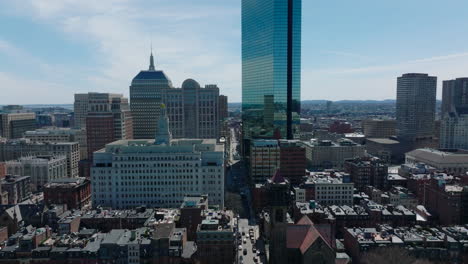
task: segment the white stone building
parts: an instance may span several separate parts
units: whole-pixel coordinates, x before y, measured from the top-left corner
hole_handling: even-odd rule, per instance
[[[62,178],[67,176],[67,160],[66,156],[62,155],[56,156],[41,156],[23,157],[18,159],[5,162],[6,170],[7,174],[13,175],[26,176],[31,176],[31,186],[33,191],[39,190],[48,182],[55,179]]]
[[[360,157],[365,156],[366,151],[364,146],[353,142],[352,140],[342,139],[335,142],[327,140],[318,141],[303,142],[303,144],[306,149],[306,156],[309,168],[318,169],[342,169],[344,165],[345,160]]]
[[[30,139],[33,142],[78,142],[80,150],[80,159],[85,159],[87,156],[87,148],[86,129],[75,129],[65,128],[51,127],[49,128],[45,128],[37,129],[33,131],[28,131],[24,133],[24,138]]]
[[[456,151],[444,151],[426,148],[422,149],[417,149],[409,152],[405,154],[406,164],[411,164],[424,163],[436,169],[456,176],[460,175],[465,175],[468,171],[468,151],[464,151],[460,150]]]
[[[105,148],[94,153],[93,164],[91,170],[92,192],[93,206],[108,206],[114,208],[130,208],[142,205],[153,207],[168,207],[172,208],[179,207],[186,195],[195,195],[208,194],[210,205],[219,205],[222,209],[224,205],[224,145],[216,142],[216,139],[172,139],[168,126],[168,120],[165,107],[161,107],[161,112],[164,118],[159,118],[158,125],[158,131],[156,139],[122,140],[107,144]]]

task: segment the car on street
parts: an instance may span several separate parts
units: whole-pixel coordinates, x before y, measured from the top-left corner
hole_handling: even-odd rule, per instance
[[[247,255],[247,249],[244,249],[243,251],[243,255]]]

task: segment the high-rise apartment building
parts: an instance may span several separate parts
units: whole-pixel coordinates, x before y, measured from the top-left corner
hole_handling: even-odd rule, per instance
[[[166,109],[163,104],[159,108],[163,117],[158,119],[158,132],[155,139],[137,140],[121,140],[110,143],[103,149],[94,153],[91,174],[93,205],[109,206],[115,208],[129,208],[144,205],[155,207],[165,207],[178,208],[182,203],[185,196],[207,194],[210,204],[217,205],[224,208],[224,145],[216,142],[216,139],[173,139],[169,130],[168,119],[166,113]]]
[[[133,122],[127,98],[125,98],[120,94],[96,93],[89,93],[88,112],[86,119],[87,146],[88,154],[88,159],[92,159],[93,152],[105,147],[105,145],[114,141],[122,139],[133,139]]]
[[[454,80],[443,81],[442,114],[440,132],[440,147],[448,149],[468,149],[468,78],[458,78]]]
[[[431,76],[427,74],[413,73],[408,73],[398,77],[397,84],[397,100],[396,104],[397,136],[400,141],[414,141],[420,139],[433,137],[435,114],[437,77]]]
[[[292,139],[299,126],[300,98],[301,50],[301,20],[302,0],[242,0],[242,104],[243,134],[244,140],[248,141],[253,138],[271,138],[280,134],[281,138]],[[246,141],[244,146],[249,146]]]
[[[21,138],[24,132],[36,129],[36,119],[35,113],[23,112],[5,112],[0,114],[0,137],[3,137],[9,139]]]
[[[149,70],[140,72],[133,80],[130,89],[130,105],[134,122],[134,139],[149,139],[153,138],[157,131],[157,121],[159,117],[161,103],[165,104],[170,123],[169,125],[174,138],[218,138],[220,127],[219,104],[219,88],[215,85],[207,85],[202,89],[199,83],[192,79],[188,79],[183,82],[181,89],[174,88],[171,81],[163,71],[155,70],[153,57],[151,54]]]

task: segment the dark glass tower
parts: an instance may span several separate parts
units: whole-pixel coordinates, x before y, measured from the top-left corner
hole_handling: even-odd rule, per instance
[[[242,0],[242,100],[243,138],[247,140],[254,138],[270,138],[277,137],[292,139],[295,132],[299,126],[300,98],[301,48],[301,0]]]

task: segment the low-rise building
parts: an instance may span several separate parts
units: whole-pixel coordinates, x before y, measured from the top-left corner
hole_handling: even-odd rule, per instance
[[[75,212],[75,213],[69,215],[59,220],[57,224],[58,224],[58,234],[61,235],[74,233],[79,231],[80,223],[81,216],[79,212]]]
[[[427,148],[417,149],[406,153],[406,164],[413,164],[424,163],[438,170],[458,176],[465,175],[468,170],[468,151],[460,150],[439,150]]]
[[[196,235],[197,251],[197,259],[202,263],[233,263],[235,260],[237,247],[236,242],[234,229],[235,225],[235,220],[232,211],[221,211],[205,210],[202,222],[198,227]]]
[[[362,145],[357,144],[350,140],[342,139],[335,142],[329,140],[302,142],[306,149],[306,156],[309,168],[314,169],[342,169],[346,160],[365,156],[366,152],[365,147]]]
[[[80,151],[78,142],[58,142],[54,143],[48,142],[34,142],[28,139],[21,139],[11,140],[0,142],[0,161],[5,161],[14,160],[22,157],[29,156],[45,155],[58,156],[65,155],[67,160],[67,177],[78,177],[78,163],[80,159]]]
[[[12,205],[17,204],[26,200],[30,198],[32,194],[30,186],[31,182],[29,176],[20,176],[6,175],[5,178],[1,179],[1,190],[8,193],[8,204]]]
[[[44,186],[44,200],[47,205],[56,204],[66,204],[68,209],[80,209],[90,204],[91,200],[91,184],[89,179],[81,177],[76,178],[62,178],[53,180],[48,183]]]
[[[24,134],[24,138],[30,139],[33,142],[56,142],[54,143],[63,142],[78,142],[79,146],[80,154],[80,159],[87,159],[87,143],[86,130],[84,129],[58,128],[60,127],[50,127],[46,128],[37,129],[32,131],[26,131]]]
[[[392,119],[367,119],[362,121],[362,128],[364,133],[367,138],[386,138],[397,135],[396,134],[396,120]]]
[[[355,185],[358,190],[363,190],[365,186],[370,185],[380,189],[385,189],[388,176],[388,165],[380,159],[375,157],[362,157],[360,158],[346,160],[344,167],[346,172],[350,173],[351,180]]]
[[[60,178],[67,176],[67,161],[66,156],[62,155],[50,156],[52,155],[40,155],[38,156],[22,157],[16,160],[9,161],[5,162],[6,166],[7,173],[11,175],[29,176],[31,177],[32,189],[34,191],[38,190],[42,190],[42,187],[48,182]]]
[[[467,253],[463,246],[466,241],[463,234],[461,239],[453,238],[467,230],[460,230],[460,227],[456,228],[447,228],[443,227],[439,228],[405,227],[400,227],[396,228],[385,225],[381,225],[376,228],[347,228],[345,232],[344,243],[346,250],[352,258],[354,262],[359,263],[367,253],[378,248],[387,247],[397,247],[408,252],[412,256],[419,259],[427,259],[431,261],[435,261],[457,263],[464,263],[467,258]]]
[[[196,233],[198,226],[202,221],[202,211],[208,209],[208,195],[202,196],[191,196],[185,197],[183,202],[180,208],[180,216],[179,221],[181,226],[187,228],[187,237],[190,241],[194,241],[196,237]]]
[[[424,199],[423,204],[433,216],[435,216],[442,225],[447,225],[468,224],[468,186],[464,186],[459,184],[449,184],[439,180],[432,178],[428,183],[423,185]]]
[[[350,180],[349,174],[340,172],[311,172],[309,176],[305,178],[305,181],[301,184],[299,188],[304,190],[305,194],[304,201],[314,200],[319,203],[325,206],[330,205],[353,205],[354,184]]]

